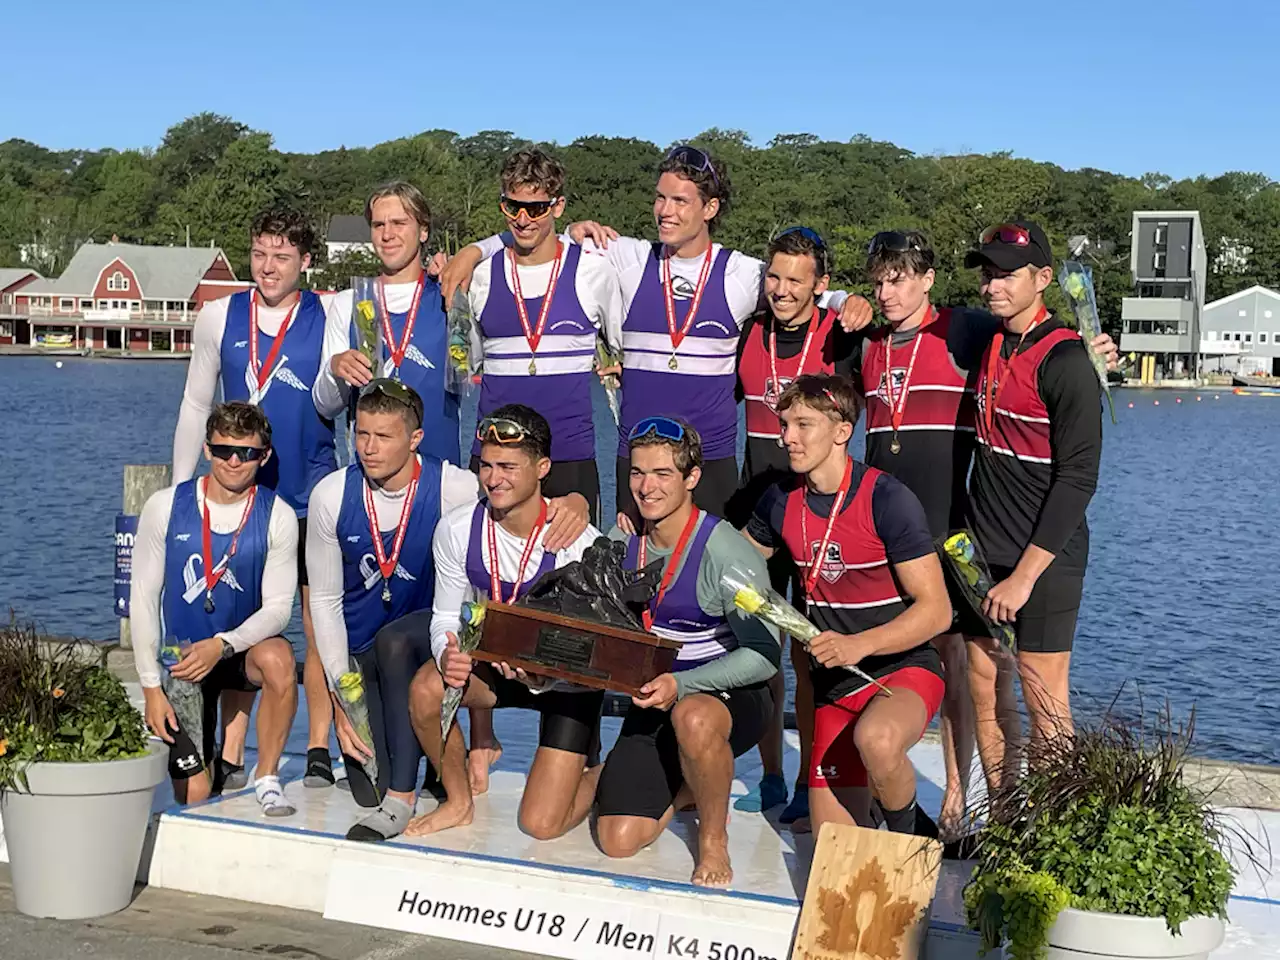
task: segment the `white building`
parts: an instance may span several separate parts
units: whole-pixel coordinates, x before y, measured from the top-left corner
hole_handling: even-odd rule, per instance
[[[1206,369],[1249,374],[1268,374],[1280,376],[1280,292],[1256,285],[1207,304],[1203,309],[1202,330]]]
[[[355,215],[334,215],[330,220],[326,236],[326,249],[328,262],[332,263],[341,258],[352,250],[361,250],[371,255],[374,253],[369,225],[363,216]]]

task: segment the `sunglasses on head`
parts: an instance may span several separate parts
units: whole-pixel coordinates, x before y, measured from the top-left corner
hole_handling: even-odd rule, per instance
[[[777,235],[780,237],[795,234],[800,236],[815,244],[821,250],[826,250],[826,243],[818,232],[810,228],[803,226],[793,226],[782,231]]]
[[[516,220],[523,211],[530,220],[536,221],[544,218],[550,213],[557,202],[559,198],[548,200],[518,200],[503,196],[499,205],[503,214],[510,219]]]
[[[225,461],[229,460],[234,456],[238,456],[241,462],[255,462],[261,460],[270,448],[236,444],[222,444],[208,443],[210,453],[214,458]]]
[[[511,419],[502,417],[485,417],[478,424],[476,436],[481,443],[490,442],[502,444],[517,444],[523,442],[526,436],[526,431],[523,425]]]
[[[1014,224],[1005,223],[992,226],[983,231],[980,237],[980,242],[984,245],[996,242],[1018,246],[1029,246],[1032,242],[1031,236],[1027,228]]]
[[[913,250],[919,251],[921,247],[918,241],[904,232],[898,231],[882,231],[873,236],[867,248],[868,255],[873,256],[881,252],[888,252],[901,253]]]
[[[360,388],[358,396],[362,398],[375,393],[379,393],[410,408],[417,416],[420,424],[422,419],[423,411],[420,400],[411,389],[399,381],[392,378],[376,378]]]
[[[698,148],[688,145],[681,145],[672,149],[666,157],[666,161],[673,161],[702,172],[709,172],[718,188],[720,183],[716,170],[709,155]]]
[[[628,435],[628,442],[645,437],[652,433],[663,439],[678,443],[684,439],[685,433],[685,428],[680,422],[670,418],[661,416],[651,416],[643,419],[636,423]]]

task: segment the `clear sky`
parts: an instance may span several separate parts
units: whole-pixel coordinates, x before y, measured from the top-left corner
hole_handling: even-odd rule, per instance
[[[566,142],[587,134],[634,136],[664,145],[713,126],[745,130],[759,146],[778,133],[806,132],[841,141],[860,133],[922,153],[1004,151],[1073,168],[1088,166],[1134,175],[1156,170],[1176,177],[1258,170],[1280,180],[1280,2],[1272,0],[1149,0],[975,5],[954,0],[866,3],[861,0],[653,2],[468,0],[458,3],[361,2],[51,0],[4,4],[0,66],[0,140],[17,136],[55,149],[156,146],[168,126],[193,113],[212,110],[273,134],[278,148],[293,152],[366,145],[439,127],[465,134],[501,128],[532,139]]]

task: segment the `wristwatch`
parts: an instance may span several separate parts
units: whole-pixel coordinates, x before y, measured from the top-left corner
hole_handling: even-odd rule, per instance
[[[221,638],[222,647],[220,657],[221,660],[229,660],[235,653],[235,649],[228,641],[223,638]]]

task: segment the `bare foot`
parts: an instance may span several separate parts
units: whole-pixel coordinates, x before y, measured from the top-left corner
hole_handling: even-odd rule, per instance
[[[492,746],[480,747],[473,747],[468,754],[468,774],[473,797],[486,793],[489,787],[489,777],[490,771],[502,755],[502,745],[496,742]]]
[[[733,874],[727,849],[727,834],[714,837],[699,836],[699,857],[692,876],[692,883],[699,886],[716,887],[725,887],[731,882]]]
[[[470,824],[473,818],[474,808],[470,800],[458,801],[447,800],[431,812],[411,819],[405,827],[404,835],[410,837],[423,836],[451,828]]]

